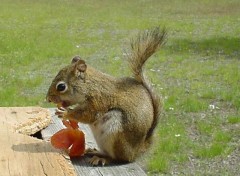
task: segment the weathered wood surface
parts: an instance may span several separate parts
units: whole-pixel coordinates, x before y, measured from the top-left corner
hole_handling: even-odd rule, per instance
[[[8,124],[16,130],[14,131],[24,134],[30,135],[34,134],[49,125],[51,121],[51,118],[49,110],[44,108],[38,107],[0,107],[0,121]]]
[[[146,174],[143,170],[137,163],[133,163],[117,165],[113,165],[101,167],[101,166],[98,167],[92,166],[88,163],[88,159],[90,159],[86,156],[78,158],[76,158],[71,160],[78,175],[81,176],[85,175],[90,176],[115,176],[113,175],[120,176],[146,176]],[[45,129],[41,132],[44,139],[47,140],[55,133],[61,129],[64,128],[60,119],[54,115],[55,111],[55,109],[49,109],[52,113],[52,120],[53,122]],[[86,141],[86,148],[90,147],[93,148],[97,148],[95,141],[90,129],[87,125],[80,124],[80,127],[83,132],[84,130]]]
[[[72,165],[63,156],[59,154],[59,151],[54,149],[49,143],[42,140],[37,139],[33,137],[22,134],[16,132],[16,127],[18,124],[31,124],[36,121],[31,119],[35,117],[37,118],[40,116],[34,116],[37,114],[34,113],[30,115],[25,112],[39,112],[40,108],[0,108],[0,126],[1,124],[0,133],[0,175],[3,176],[47,176],[61,176],[65,175],[69,176],[76,175],[75,171]],[[45,118],[48,118],[46,113]],[[47,112],[44,109],[43,112]]]

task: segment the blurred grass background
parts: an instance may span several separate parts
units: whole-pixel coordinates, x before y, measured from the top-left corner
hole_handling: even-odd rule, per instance
[[[77,0],[0,0],[0,106],[37,106],[50,107],[45,101],[45,96],[49,85],[59,69],[70,63],[72,57],[79,54],[87,63],[102,71],[118,77],[130,75],[126,63],[122,60],[124,51],[128,47],[129,39],[135,36],[138,31],[147,29],[156,26],[166,26],[168,33],[168,40],[165,46],[146,64],[146,71],[163,100],[164,108],[158,129],[155,145],[144,166],[149,174],[192,174],[196,175],[225,173],[231,175],[238,173],[239,159],[232,163],[234,167],[220,163],[232,157],[239,157],[240,125],[240,22],[240,1],[236,0],[229,1],[225,0],[214,1],[208,0],[199,1],[185,0],[171,0],[167,1],[157,0],[123,1],[106,0],[102,1],[92,0],[87,1]]]

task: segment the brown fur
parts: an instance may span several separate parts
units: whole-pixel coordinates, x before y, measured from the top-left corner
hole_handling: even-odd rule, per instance
[[[78,57],[74,57],[71,64],[60,71],[53,81],[49,89],[47,96],[48,100],[57,104],[66,105],[77,105],[74,109],[68,108],[66,112],[59,113],[59,115],[69,119],[75,119],[83,123],[89,124],[92,130],[101,151],[104,155],[116,161],[125,161],[129,162],[133,161],[144,151],[151,141],[151,137],[158,121],[160,110],[159,98],[154,92],[150,84],[145,77],[143,73],[143,65],[152,54],[157,51],[164,41],[165,35],[165,30],[160,31],[159,27],[154,29],[140,33],[136,40],[132,41],[131,46],[131,52],[127,57],[135,78],[116,78],[101,72],[91,67]],[[63,91],[56,88],[62,82],[67,88]]]

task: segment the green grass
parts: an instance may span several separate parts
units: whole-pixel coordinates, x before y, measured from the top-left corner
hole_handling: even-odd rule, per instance
[[[219,159],[227,158],[233,151],[237,149],[237,142],[234,142],[238,136],[239,130],[233,130],[231,124],[234,124],[228,119],[234,119],[230,117],[225,118],[221,115],[220,114],[216,116],[214,111],[214,113],[212,114],[202,118],[195,121],[194,125],[198,134],[197,144],[196,142],[192,147],[192,154],[197,158],[202,161],[207,161],[216,158],[216,160]],[[223,170],[228,170],[227,172],[228,174],[232,173],[228,169],[224,168]],[[217,175],[216,171],[211,172]]]
[[[155,85],[156,89],[162,97],[164,108],[157,131],[157,137],[152,154],[147,164],[149,173],[162,173],[171,174],[175,167],[180,173],[187,174],[200,173],[214,175],[216,170],[213,169],[204,173],[204,165],[196,165],[191,171],[185,166],[189,164],[189,158],[193,158],[201,163],[225,158],[238,148],[239,137],[240,101],[240,59],[240,25],[239,21],[240,11],[240,2],[236,0],[229,1],[225,0],[213,1],[206,0],[200,1],[171,0],[167,1],[158,0],[142,1],[120,1],[108,0],[100,2],[96,0],[85,1],[69,0],[34,1],[30,0],[0,0],[0,95],[0,106],[40,106],[47,107],[52,106],[45,102],[45,96],[51,81],[60,68],[68,64],[73,56],[78,55],[85,59],[87,63],[103,71],[116,76],[124,76],[130,73],[126,63],[122,61],[124,51],[128,46],[129,38],[133,37],[137,32],[154,26],[166,26],[168,33],[168,41],[161,51],[154,55],[146,66],[147,74]],[[230,175],[234,175],[234,171],[224,165],[224,172]],[[210,105],[214,105],[212,109]]]
[[[155,139],[159,141],[159,143],[154,151],[153,158],[150,160],[149,165],[149,169],[153,172],[161,172],[166,173],[170,167],[171,163],[169,162],[173,161],[178,162],[183,162],[187,160],[187,156],[186,152],[187,148],[191,147],[191,143],[188,139],[185,129],[185,127],[184,122],[178,121],[181,120],[177,118],[176,115],[169,113],[168,117],[167,122],[161,122],[165,124],[165,126],[161,126],[158,131],[158,135]]]
[[[229,116],[228,119],[228,123],[235,124],[240,123],[240,116],[236,117],[238,116]]]

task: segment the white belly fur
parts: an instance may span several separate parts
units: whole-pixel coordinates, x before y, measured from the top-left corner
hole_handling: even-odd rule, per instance
[[[122,114],[120,111],[114,110],[116,111],[106,113],[102,118],[100,118],[91,125],[90,126],[96,141],[99,148],[102,153],[107,155],[111,157],[111,158],[115,158],[114,149],[114,145],[117,138],[118,140],[118,133],[123,131],[122,124]],[[103,118],[107,116],[107,117],[109,119]]]

